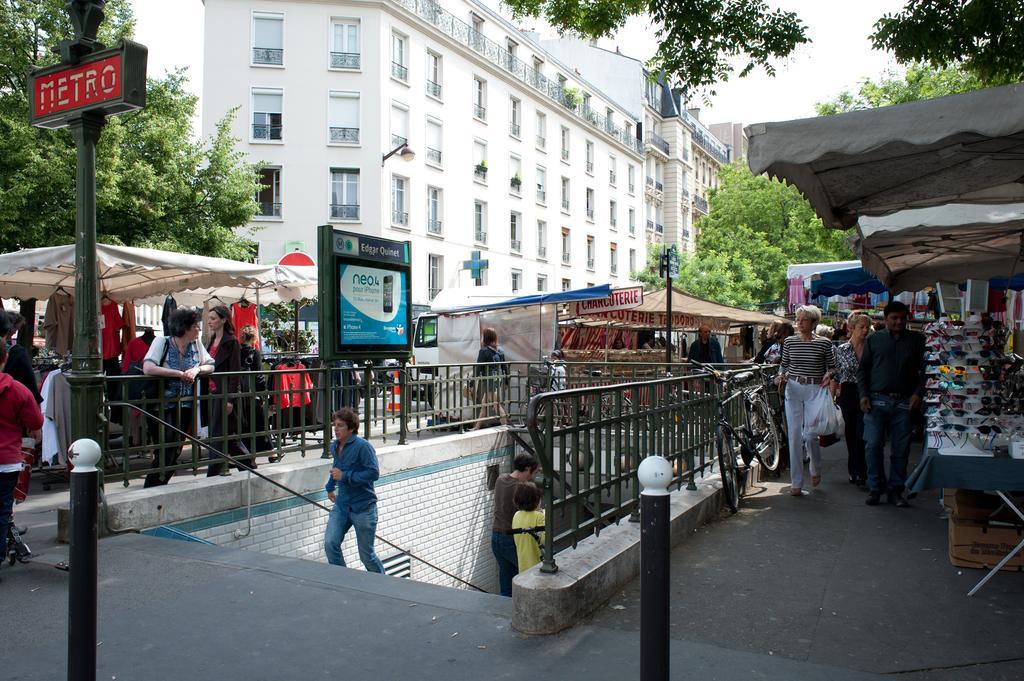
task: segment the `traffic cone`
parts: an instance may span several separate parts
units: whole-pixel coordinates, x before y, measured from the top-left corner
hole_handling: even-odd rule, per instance
[[[398,371],[393,371],[393,387],[387,403],[386,409],[394,413],[400,409],[401,399],[399,378]]]

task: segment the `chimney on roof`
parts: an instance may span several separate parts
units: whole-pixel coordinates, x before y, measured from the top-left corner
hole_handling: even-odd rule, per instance
[[[701,109],[699,107],[695,107],[691,108],[689,106],[686,110],[692,117],[698,121],[700,120],[700,113]]]

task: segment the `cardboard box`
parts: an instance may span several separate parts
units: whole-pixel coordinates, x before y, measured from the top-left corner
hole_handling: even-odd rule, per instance
[[[1014,526],[993,525],[989,523],[958,519],[952,516],[949,520],[949,557],[952,564],[959,567],[976,568],[992,568],[1024,538],[1024,526]],[[1003,571],[1024,572],[1024,551],[1020,551],[1003,566]]]
[[[1018,524],[1022,521],[1012,510],[1004,505],[1001,498],[996,495],[975,490],[955,489],[944,489],[944,503],[949,509],[952,515],[959,520],[983,521],[994,521],[1011,524]],[[952,492],[951,496],[946,494]]]

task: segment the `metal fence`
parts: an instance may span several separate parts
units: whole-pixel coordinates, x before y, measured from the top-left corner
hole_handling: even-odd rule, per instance
[[[615,523],[638,513],[640,490],[635,473],[644,456],[661,455],[673,465],[673,485],[695,489],[695,479],[715,465],[714,434],[719,402],[726,399],[727,417],[736,426],[745,422],[743,401],[722,394],[718,385],[708,374],[691,374],[688,367],[673,367],[673,376],[657,375],[645,380],[597,385],[535,395],[529,402],[525,424],[541,466],[545,514],[545,541],[542,572],[556,572],[555,554]],[[743,366],[744,371],[754,369],[752,382],[767,383],[774,374],[774,368]]]

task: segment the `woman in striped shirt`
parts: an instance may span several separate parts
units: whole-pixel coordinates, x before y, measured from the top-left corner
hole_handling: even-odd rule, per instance
[[[831,373],[835,368],[834,350],[830,340],[813,333],[822,316],[818,307],[805,304],[797,309],[796,318],[798,333],[785,339],[783,343],[781,359],[781,372],[777,381],[786,385],[785,407],[787,423],[791,469],[791,496],[800,496],[803,482],[803,444],[807,449],[810,459],[811,484],[816,487],[821,481],[820,469],[821,453],[817,438],[806,433],[805,426],[809,403],[829,386]]]

